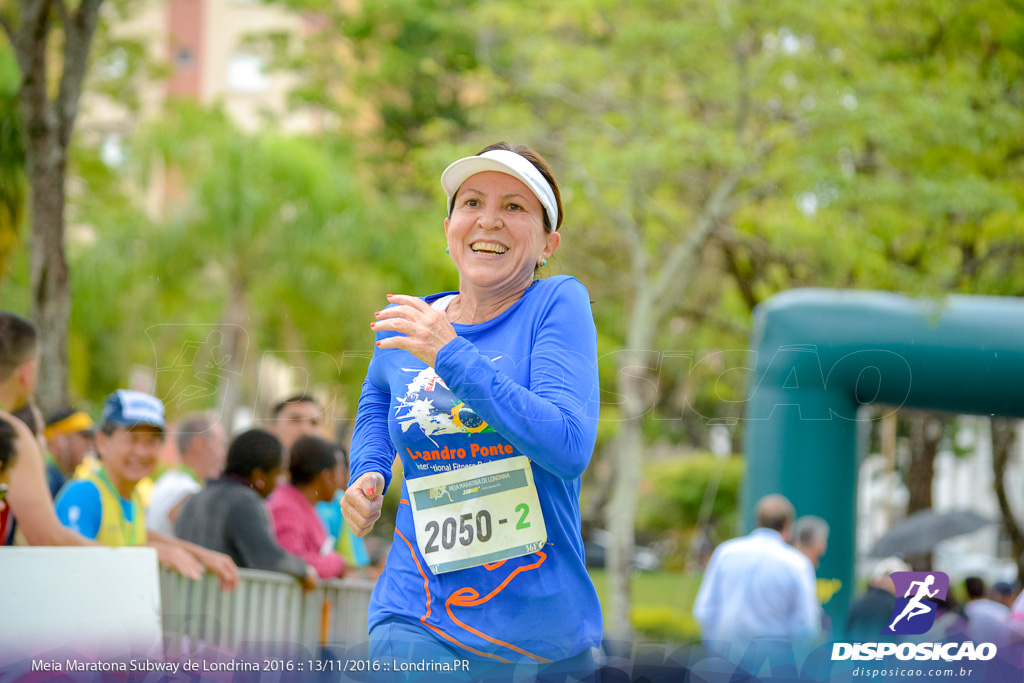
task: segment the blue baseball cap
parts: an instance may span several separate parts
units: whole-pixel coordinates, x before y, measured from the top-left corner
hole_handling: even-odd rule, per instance
[[[151,425],[165,431],[164,406],[160,400],[153,396],[142,392],[130,390],[118,390],[109,396],[104,404],[102,412],[101,423],[111,423],[124,426]]]

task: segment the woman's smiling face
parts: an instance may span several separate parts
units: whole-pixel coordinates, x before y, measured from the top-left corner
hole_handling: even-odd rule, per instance
[[[546,232],[544,228],[544,210],[539,200],[523,182],[510,175],[495,171],[487,171],[473,175],[464,182],[455,195],[451,216],[444,223],[450,255],[460,274],[461,289],[471,285],[479,290],[506,291],[525,290],[532,281],[535,267],[557,250],[560,239],[558,232]]]

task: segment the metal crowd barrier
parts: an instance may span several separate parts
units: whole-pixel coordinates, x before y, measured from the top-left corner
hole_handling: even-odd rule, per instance
[[[208,573],[199,581],[188,579],[167,568],[160,568],[160,581],[165,648],[168,656],[188,655],[204,649],[230,653],[262,646],[316,652],[320,646],[354,646],[367,641],[367,614],[373,582],[361,579],[322,580],[315,590],[304,594],[298,581],[293,577],[279,573],[245,569],[239,569],[240,583],[233,592],[221,591],[217,577]]]

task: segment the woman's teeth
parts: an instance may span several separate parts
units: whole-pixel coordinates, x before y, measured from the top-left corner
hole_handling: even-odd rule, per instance
[[[475,252],[493,253],[500,254],[505,253],[508,249],[504,246],[496,243],[478,242],[470,245],[471,249]]]

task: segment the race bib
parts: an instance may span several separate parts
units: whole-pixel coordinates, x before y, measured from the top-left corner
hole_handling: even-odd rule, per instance
[[[510,458],[410,480],[406,483],[415,526],[417,544],[431,571],[435,575],[530,554],[541,549],[548,538],[529,459],[523,455]]]

